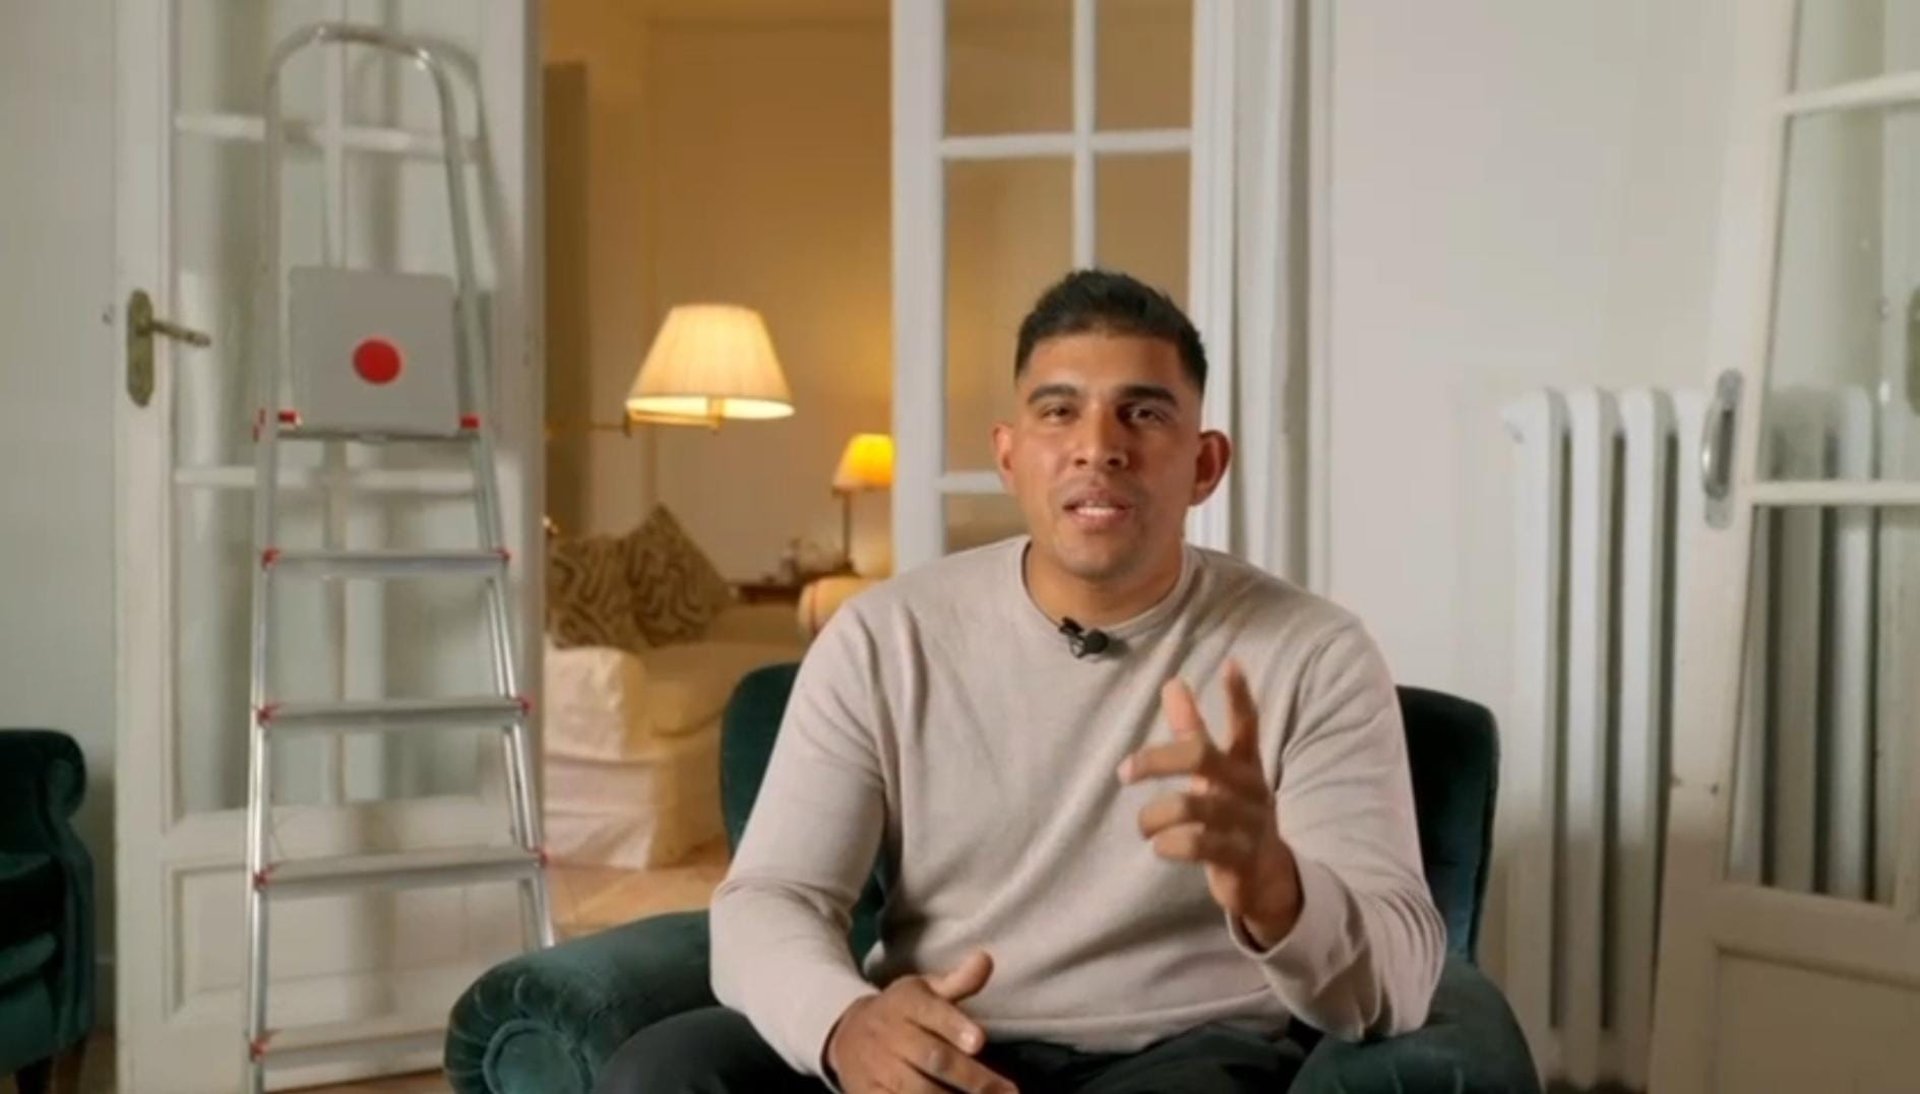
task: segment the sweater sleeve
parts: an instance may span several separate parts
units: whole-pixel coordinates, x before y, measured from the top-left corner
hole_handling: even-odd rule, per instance
[[[1347,1040],[1404,1033],[1423,1026],[1445,957],[1445,929],[1424,880],[1401,713],[1388,670],[1374,643],[1359,625],[1348,625],[1326,642],[1306,667],[1294,709],[1296,721],[1282,748],[1276,803],[1280,833],[1296,857],[1302,888],[1301,914],[1290,932],[1272,948],[1259,950],[1238,922],[1228,924],[1239,948],[1258,961],[1272,989],[1293,1014],[1331,1036]]]
[[[877,748],[877,657],[870,634],[854,612],[843,609],[818,636],[802,664],[761,787],[726,878],[718,888],[711,908],[713,988],[719,1001],[743,1013],[788,1064],[803,1074],[822,1076],[827,1037],[849,1004],[877,990],[861,975],[849,947],[850,912],[870,873],[885,826],[885,796]]]

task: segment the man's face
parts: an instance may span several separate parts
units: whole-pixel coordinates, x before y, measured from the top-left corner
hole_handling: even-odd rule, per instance
[[[1177,560],[1187,508],[1206,499],[1224,475],[1230,450],[1223,434],[1200,431],[1201,394],[1184,372],[1176,345],[1165,339],[1094,331],[1048,338],[1035,346],[1017,383],[1015,417],[993,430],[997,464],[1004,483],[1020,504],[1040,559],[1086,582],[1124,582]]]

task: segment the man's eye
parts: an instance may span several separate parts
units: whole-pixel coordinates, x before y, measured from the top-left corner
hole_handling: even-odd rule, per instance
[[[1164,421],[1166,416],[1159,408],[1147,406],[1130,408],[1127,414],[1127,418],[1132,421],[1146,421],[1153,422]]]
[[[1039,412],[1042,419],[1051,421],[1066,418],[1069,409],[1063,405],[1056,404],[1042,407]]]

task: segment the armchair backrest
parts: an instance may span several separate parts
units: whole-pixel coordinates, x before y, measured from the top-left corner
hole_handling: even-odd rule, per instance
[[[1406,736],[1424,870],[1432,896],[1447,926],[1449,950],[1471,961],[1477,960],[1479,927],[1490,864],[1498,781],[1498,744],[1495,718],[1485,706],[1442,692],[1401,685],[1398,690]]]
[[[1398,690],[1405,727],[1423,862],[1430,890],[1447,926],[1449,949],[1472,961],[1476,956],[1480,915],[1487,880],[1498,779],[1497,733],[1493,716],[1484,706],[1441,692],[1402,686]],[[741,679],[724,714],[721,748],[721,787],[723,814],[730,847],[737,845],[760,787],[799,665],[786,663],[759,668]],[[861,953],[873,935],[882,886],[871,883],[854,915],[854,950]]]

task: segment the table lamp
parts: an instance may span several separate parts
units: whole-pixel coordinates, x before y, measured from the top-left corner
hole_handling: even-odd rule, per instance
[[[720,304],[695,304],[672,307],[635,377],[625,404],[628,421],[674,424],[705,424],[716,430],[724,419],[766,420],[787,417],[794,412],[791,394],[761,315],[747,307]]]
[[[843,451],[832,482],[832,491],[841,497],[843,510],[843,531],[842,542],[844,563],[848,572],[853,572],[851,546],[851,514],[852,498],[855,493],[888,488],[893,482],[894,446],[889,434],[862,433],[851,438]]]

